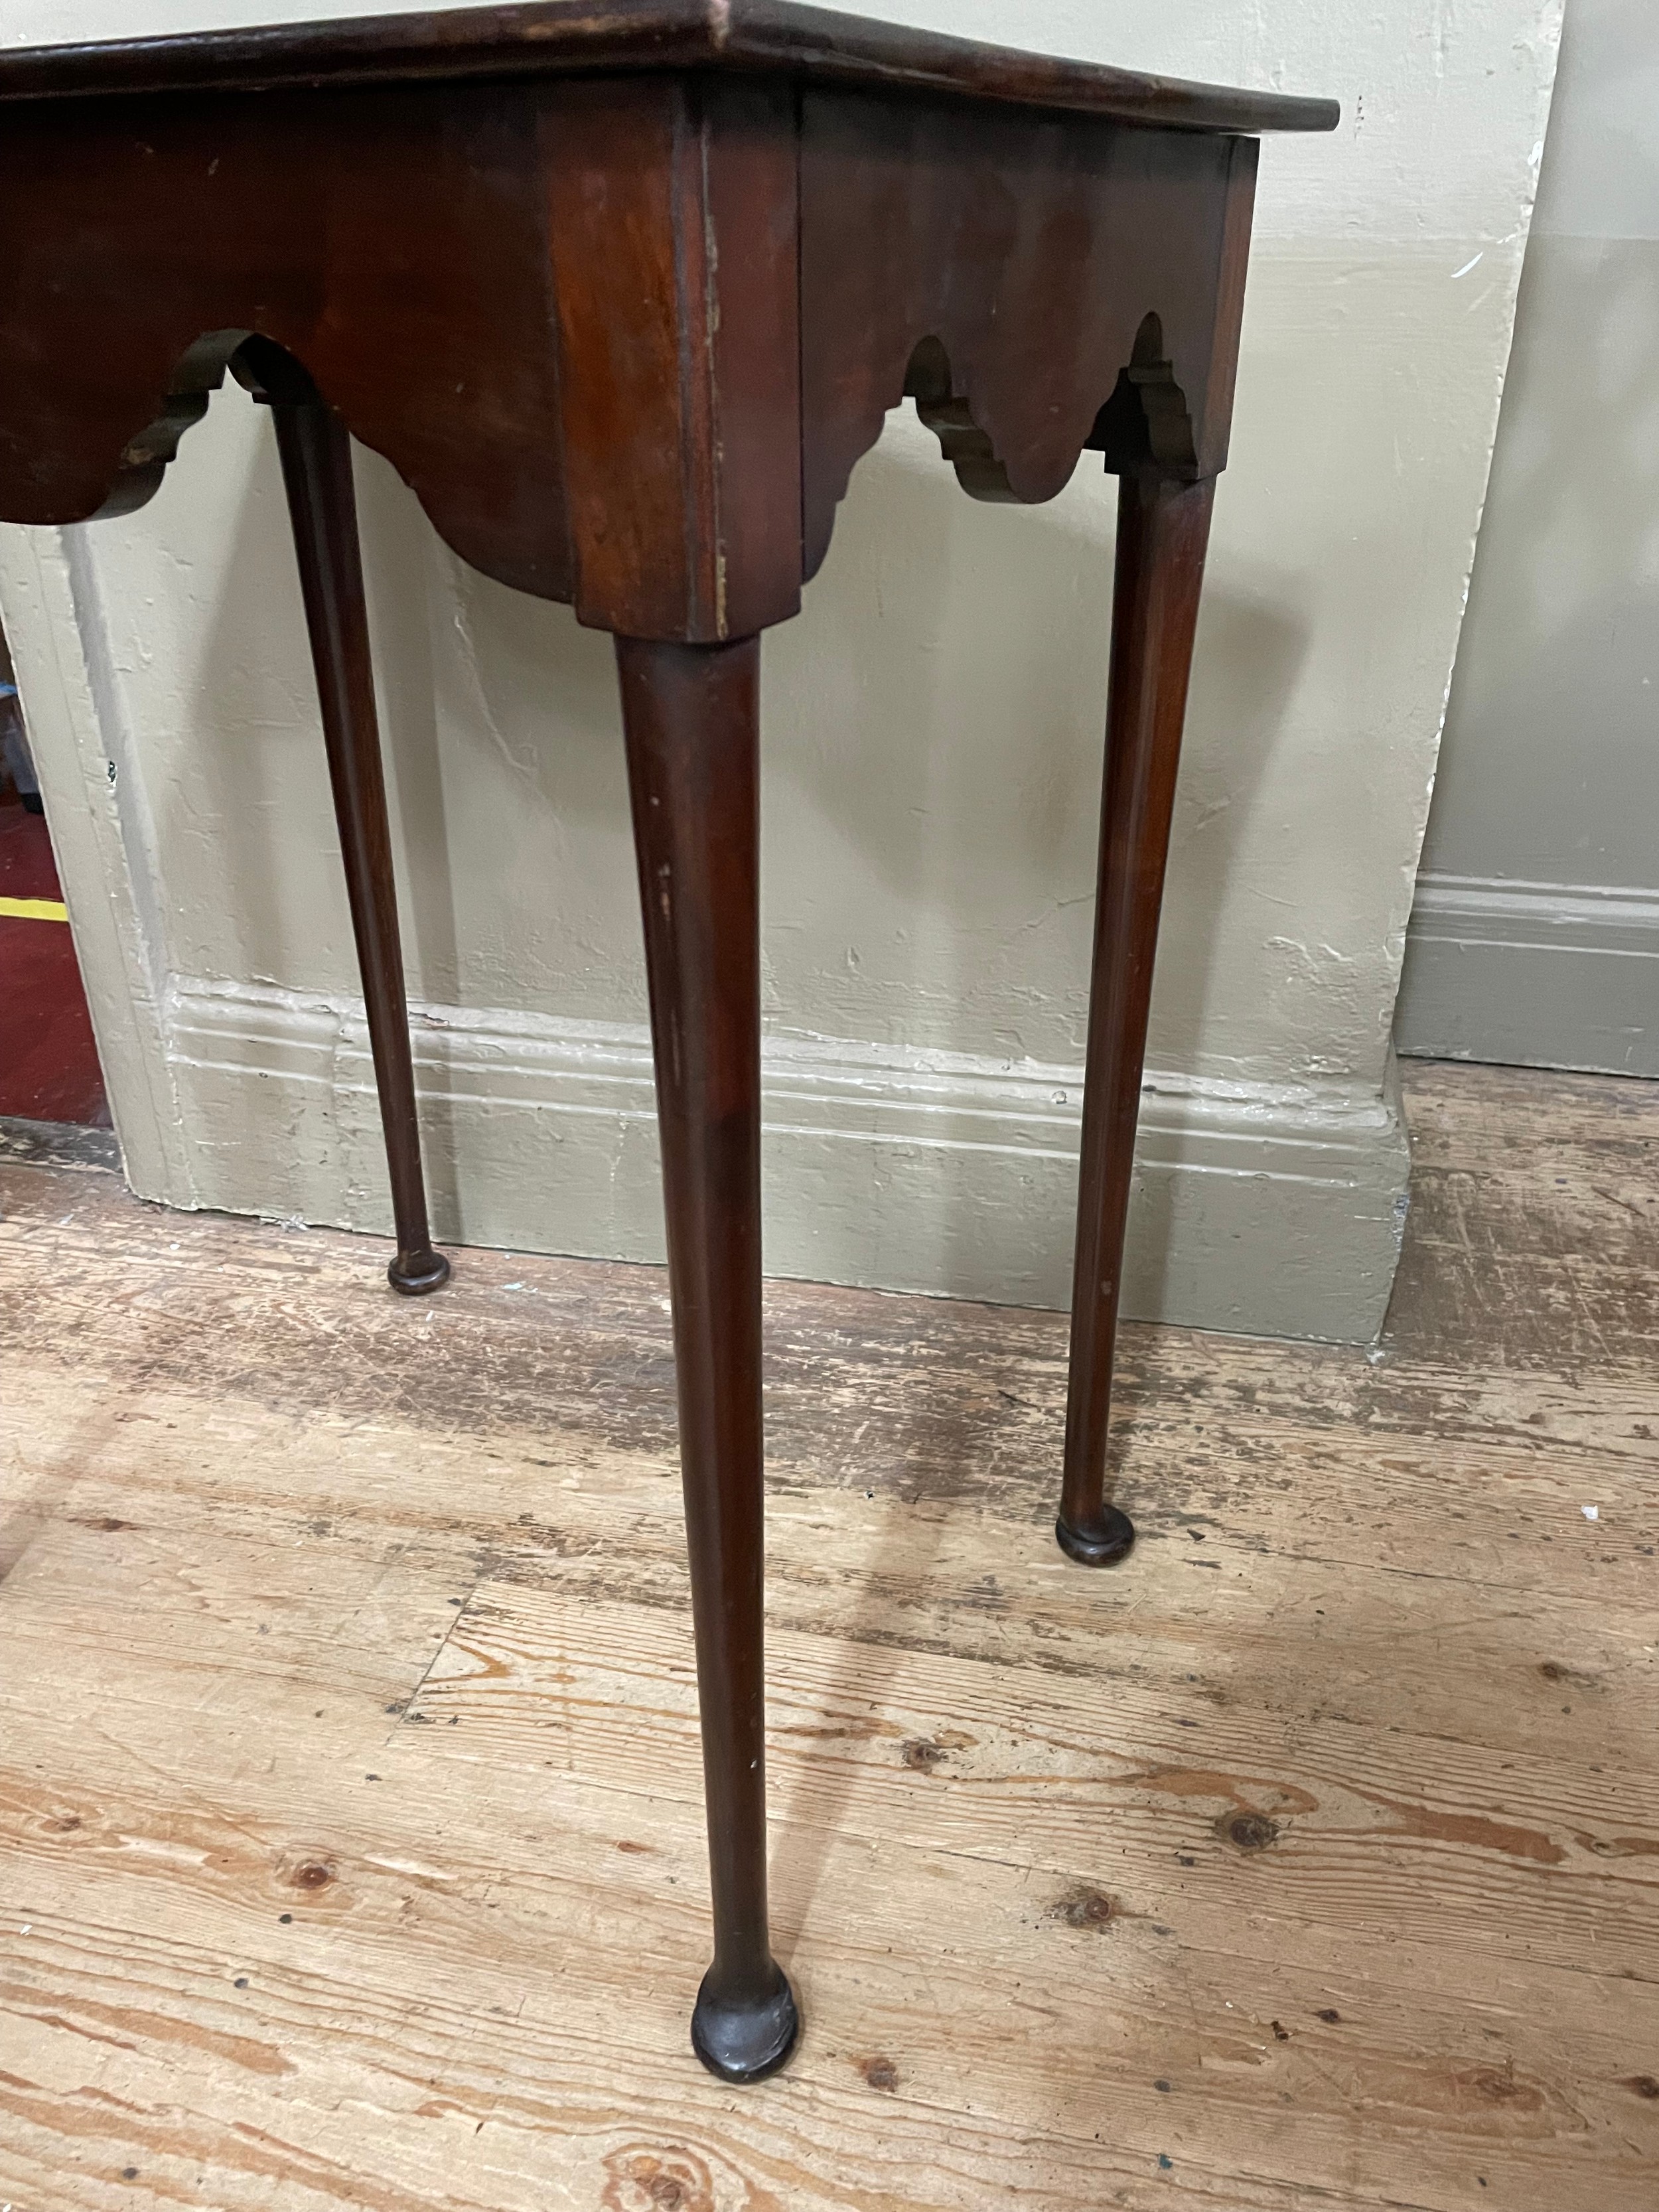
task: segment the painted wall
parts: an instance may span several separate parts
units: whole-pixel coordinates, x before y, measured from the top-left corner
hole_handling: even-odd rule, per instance
[[[1204,0],[1177,11],[1123,0],[912,0],[908,21],[1189,76],[1339,95],[1345,119],[1334,137],[1266,142],[1231,466],[1219,500],[1160,952],[1127,1294],[1133,1310],[1244,1329],[1364,1338],[1379,1323],[1391,1279],[1407,1162],[1389,1085],[1389,1029],[1406,919],[1486,471],[1553,61],[1559,0],[1420,0],[1382,12],[1349,0]],[[1089,462],[1045,509],[984,508],[967,501],[908,410],[860,470],[803,617],[767,640],[764,864],[769,1266],[787,1272],[1056,1304],[1066,1300],[1103,703],[1115,487]],[[136,519],[60,534],[7,532],[0,584],[57,816],[76,811],[68,894],[95,968],[118,1121],[138,1187],[172,1199],[376,1226],[386,1219],[348,926],[269,431],[234,392],[218,398],[152,506]],[[362,454],[359,475],[434,1182],[446,1233],[505,1244],[643,1255],[659,1249],[643,992],[609,642],[459,568],[383,462]],[[7,40],[270,19],[275,9],[222,0],[9,0]]]
[[[1659,1075],[1659,29],[1651,0],[1571,0],[1540,195],[1528,251],[1488,504],[1456,669],[1400,1007],[1402,1051]]]

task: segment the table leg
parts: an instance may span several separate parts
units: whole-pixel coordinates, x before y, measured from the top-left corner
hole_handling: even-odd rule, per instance
[[[411,1296],[435,1290],[449,1278],[449,1261],[432,1248],[426,1206],[385,786],[374,689],[349,436],[342,422],[319,394],[292,399],[268,389],[293,527],[365,1001],[389,1168],[398,1250],[386,1272],[394,1289]]]
[[[692,2046],[707,2068],[731,2081],[755,2081],[787,2058],[799,2024],[790,1984],[772,1954],[765,1910],[765,1681],[761,1640],[763,1564],[761,1424],[761,1012],[759,939],[759,636],[728,647],[650,644],[619,636],[617,652],[650,994],[679,1398],[679,1463],[684,1478],[714,1927],[714,1955],[692,2014]]]
[[[692,2045],[709,2069],[733,2081],[756,2081],[783,2063],[798,2033],[796,2000],[770,1949],[768,1923],[764,1769],[763,1425],[762,1422],[757,731],[759,640],[752,637],[726,647],[617,641],[643,917],[655,1060],[714,1906],[714,1956],[692,2016]]]
[[[1190,665],[1213,492],[1213,479],[1187,485],[1144,466],[1121,477],[1104,784],[1082,1133],[1063,1486],[1056,1533],[1061,1548],[1079,1563],[1103,1566],[1125,1557],[1135,1539],[1132,1522],[1104,1497],[1112,1370],[1123,1248],[1156,944]]]

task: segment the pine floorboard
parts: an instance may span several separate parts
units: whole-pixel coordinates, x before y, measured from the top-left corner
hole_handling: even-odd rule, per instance
[[[741,2093],[705,2077],[685,2044],[687,2007],[704,1962],[707,1889],[664,1280],[656,1270],[466,1251],[438,1298],[394,1300],[377,1242],[149,1208],[97,1167],[0,1164],[0,2207],[13,2212],[951,2212],[1121,2206],[1132,2212],[1650,2212],[1659,2199],[1659,1086],[1594,1078],[1426,1065],[1407,1069],[1414,1196],[1390,1326],[1375,1351],[1127,1328],[1114,1444],[1141,1543],[1122,1570],[1090,1575],[1051,1542],[1066,1331],[1061,1316],[786,1283],[768,1286],[769,1737],[776,1936],[805,1998],[805,2038],[784,2075]]]

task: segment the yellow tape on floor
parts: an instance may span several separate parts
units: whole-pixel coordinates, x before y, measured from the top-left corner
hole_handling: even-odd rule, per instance
[[[43,899],[0,897],[0,918],[7,917],[62,922],[68,922],[67,908],[62,902]]]

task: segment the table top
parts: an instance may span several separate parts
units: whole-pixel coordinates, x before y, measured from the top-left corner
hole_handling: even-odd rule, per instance
[[[0,52],[0,100],[190,90],[243,91],[417,79],[469,79],[595,71],[693,68],[789,73],[810,81],[953,94],[1166,127],[1230,132],[1332,130],[1340,118],[1335,101],[1219,88],[1021,52],[778,0],[532,0],[529,3]]]

